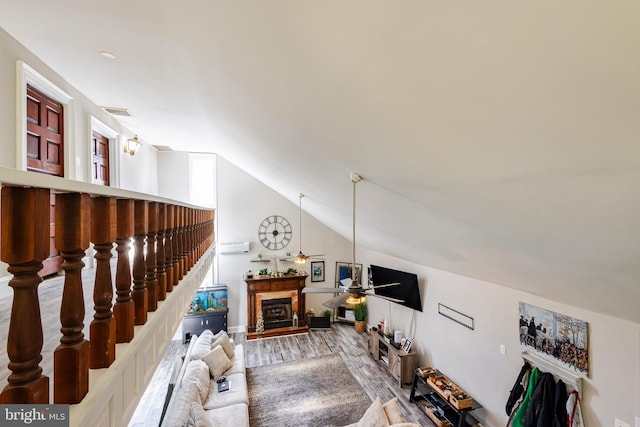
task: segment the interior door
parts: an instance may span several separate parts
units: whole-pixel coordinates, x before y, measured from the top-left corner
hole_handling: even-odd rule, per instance
[[[63,126],[64,120],[64,111],[62,105],[31,86],[27,86],[27,110],[26,114],[27,132],[27,168],[30,171],[64,177],[64,130]],[[53,274],[59,271],[63,261],[55,246],[55,194],[51,191],[50,202],[50,255],[43,263],[43,268],[39,273],[40,277]]]
[[[109,171],[110,167],[109,162],[109,139],[103,135],[93,130],[92,137],[92,182],[96,184],[108,186],[110,185],[110,176]]]
[[[63,106],[32,87],[27,85],[27,115],[26,119],[27,125],[27,170],[59,176],[64,176],[64,151]]]

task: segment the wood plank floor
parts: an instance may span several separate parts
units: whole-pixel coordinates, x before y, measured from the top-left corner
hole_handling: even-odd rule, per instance
[[[245,350],[245,360],[247,368],[262,366],[335,353],[340,353],[348,368],[372,400],[379,396],[383,402],[397,396],[405,420],[425,426],[433,425],[417,406],[409,402],[410,386],[399,387],[396,380],[371,357],[368,352],[366,334],[356,334],[353,325],[335,323],[330,330],[312,330],[307,334],[303,334],[245,341],[243,333],[232,334],[235,344],[243,343]],[[184,353],[186,346],[181,344],[179,331],[174,338],[138,407],[128,427],[157,426],[175,358]],[[336,389],[336,395],[339,396],[340,391]]]
[[[352,325],[342,324],[333,324],[331,330],[313,330],[305,334],[246,341],[243,333],[231,334],[235,342],[244,344],[247,367],[261,366],[334,353],[340,353],[351,372],[372,399],[379,395],[383,401],[397,396],[405,419],[425,426],[433,425],[417,406],[408,402],[410,387],[400,388],[394,378],[368,355],[366,334],[357,334]],[[169,381],[176,358],[183,354],[186,348],[181,341],[181,331],[179,327],[129,425],[133,427],[158,425]],[[44,338],[42,367],[44,375],[50,377],[50,396],[53,397],[53,352],[59,343],[61,335],[59,313],[61,303],[64,277],[58,276],[45,280],[37,289],[40,296]],[[0,388],[5,386],[9,372],[6,345],[12,297],[12,291],[7,295],[0,297]],[[94,268],[84,268],[83,273],[83,287],[85,299],[85,312],[84,331],[85,337],[89,338],[89,326],[93,316],[93,280],[95,273]]]

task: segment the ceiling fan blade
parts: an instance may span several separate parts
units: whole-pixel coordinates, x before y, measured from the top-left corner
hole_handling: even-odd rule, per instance
[[[335,309],[341,305],[346,301],[350,294],[346,293],[341,293],[341,294],[323,303],[323,305],[332,309]]]
[[[353,282],[354,281],[350,278],[347,278],[340,280],[341,287],[342,286],[346,288],[349,288]]]
[[[391,283],[378,285],[374,285],[370,288],[375,289],[382,288],[386,287],[397,286],[402,284],[398,282],[394,282],[396,283]]]
[[[371,293],[364,293],[364,295],[374,297],[379,298],[393,302],[399,303],[403,303],[405,301],[400,299],[389,297],[384,296]]]
[[[336,294],[346,292],[342,289],[336,288],[322,288],[310,287],[306,287],[302,289],[302,293],[331,293]]]

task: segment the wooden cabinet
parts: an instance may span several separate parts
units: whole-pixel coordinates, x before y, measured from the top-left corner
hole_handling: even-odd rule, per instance
[[[416,368],[417,355],[414,351],[408,352],[401,349],[397,349],[391,344],[386,342],[384,337],[376,331],[371,331],[369,337],[369,351],[372,357],[380,363],[389,371],[392,376],[398,380],[400,386],[406,383],[411,383],[413,380],[413,374]]]
[[[199,335],[206,329],[211,330],[214,334],[219,332],[222,330],[227,331],[227,320],[228,310],[221,311],[209,312],[185,315],[182,322],[182,326],[183,344],[190,340],[192,335]]]

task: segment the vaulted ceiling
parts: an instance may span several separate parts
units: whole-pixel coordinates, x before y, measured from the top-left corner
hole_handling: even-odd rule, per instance
[[[128,108],[135,115],[126,124],[146,141],[178,150],[216,152],[296,203],[299,191],[306,194],[304,209],[348,238],[351,225],[351,170],[366,178],[358,187],[358,243],[403,259],[537,294],[565,303],[639,322],[640,278],[640,55],[639,2],[578,1],[548,2],[406,0],[248,1],[0,0],[0,26],[98,105]],[[117,54],[113,62],[97,55],[103,49]]]

